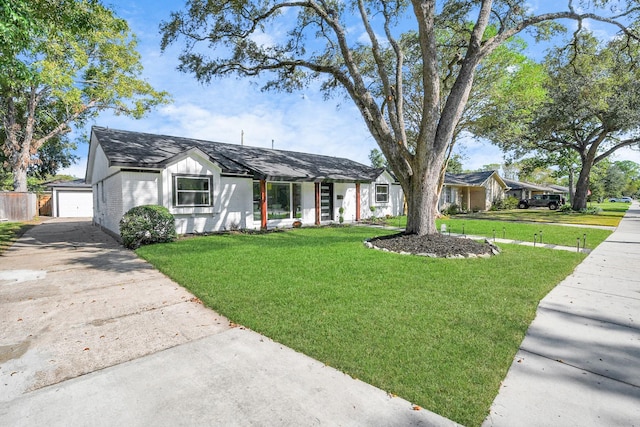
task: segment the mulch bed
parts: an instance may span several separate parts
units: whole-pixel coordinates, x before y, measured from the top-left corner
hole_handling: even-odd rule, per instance
[[[474,257],[488,257],[499,253],[499,249],[494,245],[487,241],[483,243],[466,238],[456,237],[440,234],[436,234],[420,236],[413,234],[408,234],[401,233],[392,235],[373,238],[364,243],[369,247],[385,250],[392,252],[419,255],[433,257],[463,258]]]

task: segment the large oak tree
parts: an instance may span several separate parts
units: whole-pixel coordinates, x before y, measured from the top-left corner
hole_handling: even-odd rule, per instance
[[[555,12],[536,14],[526,9],[520,1],[507,0],[489,1],[395,1],[277,0],[263,1],[241,0],[189,0],[185,11],[173,13],[170,20],[162,24],[163,48],[179,41],[184,44],[180,69],[194,74],[199,81],[208,82],[214,77],[229,75],[248,77],[267,75],[266,89],[296,90],[311,81],[319,81],[324,92],[341,89],[358,108],[367,126],[400,182],[407,198],[408,210],[407,231],[419,234],[435,233],[439,190],[448,152],[471,91],[476,71],[486,57],[516,34],[529,28],[540,38],[559,28],[555,23],[563,18],[580,22],[590,19],[608,23],[629,36],[625,23],[637,18],[638,9],[636,1],[567,2],[564,7],[554,2]],[[412,94],[405,90],[406,74],[414,72],[418,65],[422,89],[417,129],[409,136],[407,103]],[[408,46],[402,37],[409,32],[415,32],[420,54],[415,62],[406,63]],[[487,28],[495,27],[494,35],[488,35]]]
[[[125,21],[117,17],[97,0],[3,0],[0,9],[0,137],[7,167],[13,172],[15,191],[27,191],[27,170],[47,156],[39,150],[52,144],[64,144],[73,125],[81,125],[104,109],[114,109],[116,113],[139,117],[155,105],[166,101],[167,94],[156,91],[140,77],[142,69],[134,38]]]
[[[494,102],[484,121],[479,123],[477,132],[517,155],[533,156],[567,171],[572,179],[573,165],[577,164],[576,170],[575,193],[571,196],[572,208],[577,211],[586,208],[590,185],[590,175],[593,167],[624,147],[640,147],[640,67],[638,63],[640,45],[636,40],[617,37],[606,43],[600,43],[591,33],[585,32],[577,36],[571,45],[551,51],[544,62],[548,78],[543,84],[546,90],[546,99],[526,108],[519,102]]]

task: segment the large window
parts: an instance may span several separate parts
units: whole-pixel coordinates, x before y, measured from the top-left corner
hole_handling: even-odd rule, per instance
[[[441,191],[440,199],[439,204],[444,205],[454,203],[454,191],[453,187],[448,186],[444,186]]]
[[[375,197],[376,203],[388,203],[389,201],[389,185],[387,184],[379,184],[375,186]]]
[[[281,183],[269,182],[266,184],[267,208],[268,220],[286,219],[301,218],[301,184],[295,183]],[[260,220],[261,216],[260,207],[260,186],[259,182],[254,182],[253,187],[253,217],[255,221]]]
[[[254,221],[261,221],[261,196],[260,181],[253,181],[253,217]]]
[[[180,207],[212,206],[212,180],[210,176],[174,176],[174,205]]]

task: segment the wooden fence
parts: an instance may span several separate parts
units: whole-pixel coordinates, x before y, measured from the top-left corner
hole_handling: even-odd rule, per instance
[[[36,215],[37,198],[35,193],[5,192],[0,192],[0,220],[17,221],[28,221],[33,219]]]
[[[52,216],[52,195],[49,193],[45,193],[41,194],[38,194],[37,199],[37,208],[39,216]]]

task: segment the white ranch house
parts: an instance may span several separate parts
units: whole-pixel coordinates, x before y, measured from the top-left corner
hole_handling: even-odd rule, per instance
[[[210,232],[234,229],[254,229],[292,226],[295,221],[301,221],[303,225],[317,225],[339,221],[339,208],[344,208],[343,217],[345,222],[359,221],[373,216],[399,215],[403,213],[404,197],[401,187],[388,171],[371,167],[343,158],[229,144],[185,138],[92,127],[86,177],[93,190],[93,223],[119,237],[119,221],[129,209],[136,206],[152,204],[165,206],[175,216],[177,233],[182,234]]]

